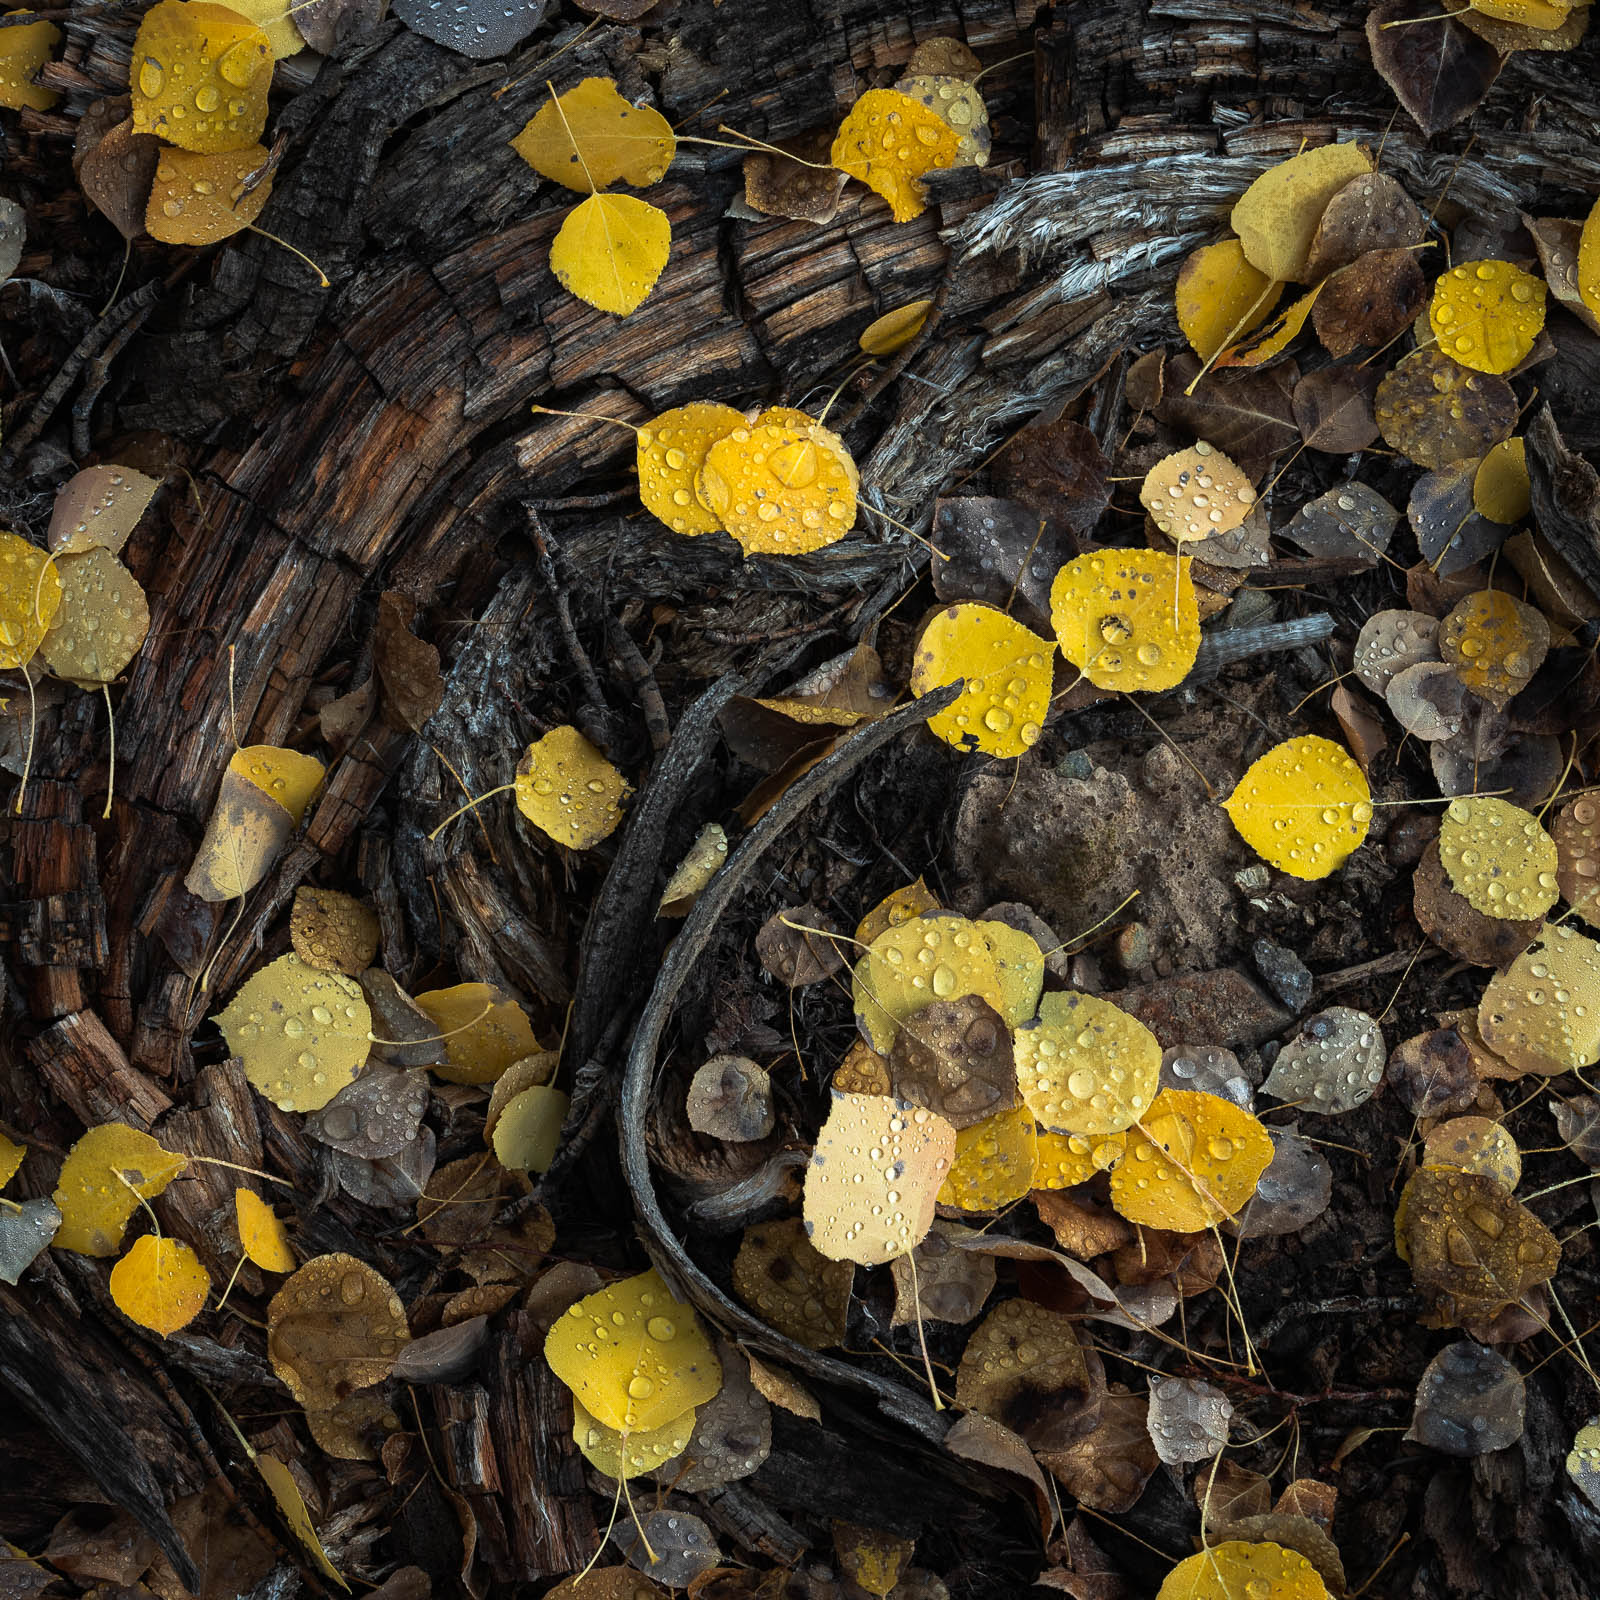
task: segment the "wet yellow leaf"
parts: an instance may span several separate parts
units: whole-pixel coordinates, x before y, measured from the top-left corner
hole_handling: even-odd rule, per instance
[[[743,413],[718,402],[696,401],[661,413],[639,429],[636,451],[641,503],[676,533],[692,536],[722,529],[718,515],[696,498],[696,482],[709,448],[746,422]]]
[[[286,1229],[269,1204],[251,1190],[239,1186],[235,1191],[236,1219],[241,1244],[245,1257],[262,1270],[278,1273],[294,1272],[298,1263]]]
[[[1024,1105],[995,1114],[956,1132],[954,1156],[937,1196],[938,1203],[966,1211],[994,1211],[1023,1198],[1031,1189],[1036,1160],[1036,1138],[1033,1112]]]
[[[610,835],[621,821],[621,802],[633,791],[615,767],[574,727],[561,725],[529,746],[517,768],[515,783],[517,807],[521,814],[557,843],[576,850],[588,849]]]
[[[1346,183],[1371,171],[1371,162],[1362,147],[1347,143],[1328,145],[1303,152],[1272,167],[1253,182],[1232,210],[1231,223],[1240,240],[1244,256],[1255,268],[1275,280],[1304,281],[1313,236],[1329,201]]]
[[[1368,783],[1359,766],[1340,745],[1318,736],[1305,735],[1280,743],[1253,763],[1223,806],[1243,840],[1273,865],[1299,879],[1324,878],[1341,866],[1365,839],[1373,813]]]
[[[229,0],[228,8],[253,23],[266,34],[274,60],[287,59],[304,49],[306,42],[294,20],[295,11],[306,0]]]
[[[1314,308],[1325,284],[1319,284],[1296,300],[1264,326],[1232,345],[1217,358],[1215,365],[1219,368],[1250,368],[1262,365],[1279,355],[1297,337]]]
[[[631,1436],[663,1427],[717,1395],[722,1381],[720,1364],[692,1309],[674,1300],[660,1276],[653,1270],[617,1281],[578,1301],[552,1325],[545,1339],[545,1356],[552,1370],[598,1423]]]
[[[1099,1137],[1128,1129],[1150,1106],[1158,1088],[1162,1049],[1153,1032],[1107,999],[1063,990],[1045,995],[1036,1020],[1016,1031],[1015,1050],[1018,1085],[1026,1105],[1042,1127],[1054,1132]]]
[[[907,73],[893,85],[895,90],[918,101],[932,111],[956,133],[958,141],[953,167],[983,167],[988,163],[992,147],[992,136],[988,111],[975,82],[952,74],[934,73]]]
[[[1531,813],[1498,798],[1467,796],[1450,801],[1440,825],[1440,858],[1453,886],[1482,915],[1511,920],[1540,920],[1558,899],[1558,852],[1555,842]]]
[[[1490,449],[1480,463],[1474,478],[1473,491],[1474,509],[1481,515],[1507,526],[1513,525],[1528,515],[1531,508],[1531,483],[1526,461],[1525,439],[1519,436],[1501,442]]]
[[[1481,372],[1504,374],[1516,367],[1529,353],[1544,324],[1546,292],[1544,281],[1503,260],[1480,260],[1459,265],[1439,275],[1430,308],[1430,322],[1442,351],[1460,364]]]
[[[209,0],[162,0],[145,14],[134,42],[130,70],[133,124],[137,132],[154,134],[183,150],[204,153],[234,152],[257,143],[265,126],[273,67],[272,47],[266,33],[238,12]]]
[[[215,903],[241,896],[262,881],[296,828],[295,819],[286,809],[254,783],[230,768],[225,771],[207,827],[184,886],[200,900]]]
[[[269,151],[259,144],[213,154],[163,148],[146,208],[145,225],[151,237],[166,244],[206,246],[230,237],[256,221],[272,191]]]
[[[893,89],[870,89],[860,96],[841,126],[829,156],[836,168],[856,178],[887,200],[896,223],[912,220],[925,210],[926,194],[920,179],[930,170],[952,168],[960,151],[960,137],[945,121],[917,99]]]
[[[241,1060],[249,1082],[283,1111],[318,1111],[357,1075],[370,1052],[371,1013],[360,986],[342,975],[309,967],[292,953],[261,967],[237,992],[226,1008],[214,1018],[225,1035],[231,1052]]]
[[[1164,1580],[1156,1600],[1270,1600],[1329,1600],[1329,1591],[1313,1564],[1298,1552],[1273,1543],[1230,1540],[1212,1546],[1178,1563]]]
[[[29,661],[39,649],[61,603],[61,587],[55,560],[25,539],[8,532],[0,532],[0,670],[15,670]]]
[[[1274,1148],[1266,1130],[1255,1116],[1221,1097],[1197,1091],[1164,1090],[1127,1135],[1125,1155],[1110,1177],[1111,1201],[1119,1213],[1136,1224],[1181,1232],[1195,1232],[1235,1215],[1253,1196],[1259,1179],[1273,1158]]]
[[[1582,1068],[1600,1061],[1600,944],[1560,924],[1546,924],[1539,938],[1504,971],[1491,978],[1480,1001],[1478,1021],[1483,1040],[1493,1052],[1519,1070],[1550,1075]]]
[[[676,140],[670,124],[657,110],[630,105],[611,78],[590,77],[553,101],[547,100],[510,144],[541,175],[582,194],[605,188],[620,180],[638,188],[660,181],[675,154]]]
[[[559,1146],[562,1127],[570,1107],[569,1095],[544,1085],[526,1088],[506,1104],[497,1120],[492,1139],[494,1152],[501,1165],[510,1170],[545,1172],[553,1161]]]
[[[27,1151],[27,1146],[0,1134],[0,1188],[3,1188],[18,1171]]]
[[[1225,455],[1203,440],[1192,447],[1166,456],[1147,472],[1138,496],[1159,530],[1178,544],[1232,531],[1242,524],[1256,503],[1256,492],[1248,477]]]
[[[109,1278],[110,1293],[118,1308],[134,1322],[166,1337],[188,1325],[204,1309],[211,1278],[189,1245],[148,1233],[136,1239],[125,1255],[113,1266]]]
[[[263,1452],[254,1456],[255,1464],[286,1524],[323,1574],[348,1592],[349,1586],[334,1566],[322,1545],[302,1496],[288,1467],[272,1454]]]
[[[833,1094],[828,1118],[819,1131],[805,1179],[802,1215],[813,1246],[828,1259],[877,1266],[914,1248],[928,1234],[935,1212],[936,1197],[955,1154],[956,1129],[937,1114],[887,1096]]]
[[[909,686],[917,697],[964,679],[962,691],[952,704],[927,719],[931,731],[960,751],[978,750],[995,757],[1019,757],[1038,741],[1051,699],[1053,644],[996,608],[972,602],[943,607],[930,618],[917,641]]]
[[[1197,249],[1186,258],[1177,276],[1176,311],[1179,325],[1194,350],[1206,362],[1269,318],[1282,286],[1247,262],[1240,240],[1231,238]]]
[[[1493,1179],[1509,1191],[1514,1190],[1520,1180],[1522,1170],[1521,1153],[1514,1137],[1502,1123],[1484,1116],[1464,1116],[1452,1118],[1435,1126],[1426,1137],[1422,1160],[1424,1166],[1447,1166]]]
[[[1080,1134],[1063,1134],[1041,1128],[1037,1130],[1035,1168],[1030,1188],[1044,1190],[1069,1188],[1090,1180],[1096,1172],[1109,1170],[1121,1159],[1125,1146],[1125,1133],[1094,1137]]]
[[[697,495],[748,554],[803,554],[830,545],[848,533],[855,522],[857,473],[849,457],[818,436],[809,418],[803,426],[787,420],[763,421],[738,427],[710,446],[697,481]]]
[[[1483,590],[1463,597],[1443,620],[1437,633],[1441,658],[1456,668],[1457,675],[1468,688],[1502,711],[1529,683],[1548,653],[1551,634],[1548,620],[1540,610],[1499,590]]]
[[[372,1387],[388,1378],[401,1347],[411,1338],[403,1307],[389,1282],[367,1263],[345,1253],[332,1253],[310,1259],[281,1284],[268,1306],[267,1352],[274,1370],[300,1404],[310,1411],[328,1411],[354,1391]]]
[[[250,781],[289,812],[297,827],[303,819],[306,808],[322,784],[326,770],[319,760],[293,750],[267,745],[244,746],[235,751],[229,762],[229,769]]]
[[[0,106],[18,109],[47,110],[54,106],[58,97],[56,93],[38,86],[33,80],[62,37],[61,31],[47,20],[34,23],[17,25],[0,31]],[[18,15],[18,11],[7,11],[6,16]]]
[[[866,913],[856,928],[854,937],[860,945],[870,945],[889,928],[939,908],[939,901],[928,889],[920,875],[914,882],[893,891]]]
[[[578,205],[567,215],[551,245],[550,269],[565,288],[599,310],[626,318],[646,299],[669,261],[672,228],[665,212],[645,201],[630,195],[595,193]]]
[[[53,1198],[63,1220],[53,1242],[56,1247],[100,1258],[117,1253],[127,1222],[139,1205],[139,1196],[148,1199],[160,1194],[187,1165],[184,1156],[165,1150],[153,1137],[118,1122],[91,1127],[73,1146],[62,1165]]]
[[[686,1449],[693,1435],[697,1413],[694,1407],[658,1428],[624,1433],[599,1423],[574,1396],[574,1422],[572,1436],[582,1454],[597,1470],[614,1479],[630,1478],[656,1470]]]
[[[296,953],[307,965],[355,977],[372,965],[381,933],[377,914],[353,896],[337,891],[302,886],[296,890],[291,915],[291,937]]]
[[[1580,237],[1576,274],[1576,285],[1583,304],[1592,315],[1600,316],[1600,200],[1597,200],[1585,220]]]
[[[1149,692],[1176,686],[1192,668],[1200,642],[1198,607],[1190,572],[1190,559],[1154,550],[1118,549],[1077,557],[1059,570],[1051,587],[1051,623],[1064,656],[1097,688]]]
[[[1569,0],[1470,0],[1472,10],[1495,19],[1545,31],[1556,30],[1565,22],[1573,8]]]
[[[100,547],[80,554],[61,554],[55,561],[60,584],[60,604],[38,651],[53,674],[84,687],[97,687],[116,678],[128,665],[144,641],[150,623],[144,591],[116,555]]]
[[[431,1069],[450,1083],[483,1083],[492,1081],[514,1063],[541,1050],[525,1010],[496,986],[480,982],[467,982],[414,995],[414,1002],[434,1023],[439,1033],[450,1035],[443,1040],[448,1064]]]
[[[79,470],[56,493],[46,543],[59,556],[100,547],[119,554],[161,485],[159,481],[125,465],[107,464]]]
[[[893,355],[912,341],[922,329],[933,303],[932,298],[922,298],[889,311],[872,321],[859,337],[859,346],[865,354],[881,358]]]

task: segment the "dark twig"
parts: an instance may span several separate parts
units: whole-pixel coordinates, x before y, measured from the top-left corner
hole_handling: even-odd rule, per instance
[[[572,618],[567,584],[561,576],[543,524],[534,503],[525,503],[530,539],[534,547],[538,568],[555,610],[559,628],[582,685],[586,709],[577,718],[584,734],[602,750],[609,752],[610,740],[605,731],[609,716],[600,679],[580,641]]]
[[[607,638],[614,661],[636,696],[654,751],[658,754],[666,748],[671,739],[671,726],[664,700],[652,669],[630,634],[615,616],[608,612],[605,617]]]

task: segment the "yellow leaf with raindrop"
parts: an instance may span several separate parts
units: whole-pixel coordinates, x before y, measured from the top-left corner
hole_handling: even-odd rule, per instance
[[[42,20],[35,23],[17,25],[0,30],[0,106],[40,111],[52,109],[58,97],[55,92],[38,86],[34,79],[62,37],[61,31],[50,22]],[[6,16],[19,15],[19,11],[7,11]]]
[[[1502,1123],[1484,1116],[1461,1116],[1439,1123],[1427,1134],[1421,1159],[1424,1166],[1445,1166],[1491,1178],[1509,1191],[1516,1189],[1522,1173],[1521,1152],[1514,1137]]]
[[[1237,1214],[1254,1194],[1258,1181],[1273,1159],[1274,1147],[1263,1125],[1250,1113],[1219,1096],[1189,1090],[1163,1090],[1127,1134],[1124,1156],[1110,1176],[1111,1201],[1119,1213],[1136,1224],[1181,1232],[1196,1232]]]
[[[1177,686],[1192,668],[1200,643],[1198,606],[1190,573],[1190,558],[1172,556],[1157,550],[1116,549],[1078,557],[1060,568],[1051,587],[1051,622],[1063,654],[1096,688],[1150,692]]]
[[[1031,1190],[1036,1161],[1036,1133],[1033,1113],[1025,1104],[993,1115],[956,1132],[954,1156],[937,1196],[938,1203],[970,1212],[998,1210],[1023,1198]]]
[[[1287,307],[1259,329],[1236,342],[1218,356],[1215,363],[1216,368],[1251,368],[1262,365],[1279,355],[1299,335],[1312,312],[1325,284],[1318,284]]]
[[[229,769],[251,782],[290,813],[297,827],[303,819],[306,808],[322,784],[327,769],[317,759],[289,749],[266,745],[239,747],[230,759]]]
[[[1548,619],[1540,610],[1499,590],[1481,590],[1466,596],[1443,618],[1437,634],[1440,656],[1454,668],[1462,684],[1503,712],[1514,697],[1527,687],[1548,653],[1551,635]]]
[[[286,1524],[323,1574],[348,1592],[349,1585],[334,1566],[320,1540],[303,1497],[288,1467],[271,1453],[261,1453],[253,1456],[255,1464]]]
[[[118,1122],[91,1127],[72,1147],[62,1165],[53,1198],[63,1220],[53,1242],[56,1247],[98,1257],[114,1255],[120,1244],[126,1225],[141,1201],[159,1195],[188,1164],[183,1156],[166,1150],[152,1136]]]
[[[1248,477],[1225,455],[1203,440],[1192,447],[1164,457],[1147,473],[1138,495],[1158,529],[1181,546],[1185,541],[1200,540],[1239,528],[1256,503],[1256,492]]]
[[[871,89],[862,94],[842,123],[829,155],[836,168],[861,181],[888,201],[895,222],[908,222],[924,212],[927,194],[920,180],[928,171],[954,167],[960,152],[960,137],[940,116],[912,96],[890,89]]]
[[[600,1423],[574,1395],[574,1421],[572,1436],[582,1454],[597,1470],[614,1479],[630,1478],[656,1470],[686,1449],[692,1437],[697,1413],[693,1407],[658,1428],[623,1432]]]
[[[697,494],[747,554],[805,554],[836,542],[852,529],[856,516],[858,478],[853,461],[826,429],[821,436],[810,418],[798,424],[789,412],[778,418],[739,426],[710,446],[697,479]]]
[[[600,310],[626,318],[646,299],[668,262],[671,244],[671,221],[660,208],[630,195],[595,193],[570,211],[550,247],[550,268],[563,287]]]
[[[1547,32],[1561,27],[1574,7],[1569,0],[1470,0],[1471,9],[1485,16]]]
[[[1351,142],[1310,149],[1275,165],[1255,180],[1232,209],[1231,222],[1248,262],[1274,280],[1304,281],[1313,237],[1329,201],[1346,183],[1373,170],[1365,150]]]
[[[494,1081],[514,1063],[541,1051],[525,1009],[496,986],[481,982],[467,982],[414,995],[414,1004],[432,1020],[440,1034],[449,1036],[443,1040],[448,1065],[433,1067],[435,1073],[449,1082],[480,1083]]]
[[[1318,736],[1304,735],[1279,743],[1250,766],[1223,807],[1245,842],[1277,868],[1301,879],[1320,879],[1337,870],[1364,841],[1373,815],[1370,788],[1359,766],[1340,745]]]
[[[831,1260],[878,1266],[917,1247],[931,1229],[937,1196],[955,1155],[956,1129],[937,1114],[888,1096],[833,1094],[827,1119],[819,1131],[805,1179],[802,1215],[814,1249]]]
[[[149,626],[149,612],[144,591],[116,555],[101,547],[77,554],[61,554],[56,561],[62,598],[39,652],[53,675],[87,688],[111,682],[126,668],[143,643]]]
[[[1176,289],[1176,312],[1179,325],[1194,350],[1207,362],[1269,318],[1282,286],[1248,263],[1239,239],[1231,238],[1197,249],[1187,257],[1179,271]]]
[[[1273,1543],[1230,1540],[1212,1546],[1179,1562],[1165,1578],[1156,1600],[1329,1600],[1329,1592],[1317,1569],[1299,1552]]]
[[[130,1320],[167,1338],[189,1324],[204,1308],[211,1279],[192,1248],[181,1242],[149,1234],[139,1237],[110,1271],[109,1288],[113,1301]]]
[[[318,1111],[356,1077],[370,1052],[371,1013],[360,985],[343,975],[311,967],[289,953],[260,968],[237,992],[226,1008],[214,1018],[228,1042],[230,1051],[241,1060],[248,1081],[283,1111]]]
[[[1576,284],[1580,298],[1591,314],[1600,316],[1600,200],[1596,200],[1587,217],[1581,231],[1576,272]]]
[[[722,1381],[720,1363],[692,1308],[675,1301],[659,1274],[653,1270],[617,1281],[578,1301],[550,1327],[543,1350],[551,1369],[599,1424],[630,1436],[666,1426],[719,1393]]]
[[[1481,260],[1452,267],[1436,280],[1429,316],[1440,350],[1465,367],[1492,374],[1505,374],[1520,364],[1531,351],[1545,320],[1546,283],[1507,261]]]
[[[209,0],[162,0],[145,13],[133,45],[130,75],[133,126],[137,132],[154,134],[183,150],[205,153],[232,152],[257,143],[265,127],[274,56],[268,35],[240,13]]]
[[[1478,1011],[1479,1030],[1490,1049],[1520,1071],[1550,1075],[1582,1068],[1600,1061],[1600,944],[1560,924],[1546,924],[1538,939],[1487,984]]]
[[[1041,1128],[1037,1131],[1035,1169],[1030,1187],[1034,1189],[1065,1189],[1090,1180],[1097,1172],[1109,1170],[1121,1159],[1125,1146],[1125,1133],[1094,1137],[1078,1134],[1061,1134]]]
[[[545,1172],[553,1162],[559,1146],[562,1127],[570,1107],[570,1099],[565,1093],[547,1086],[535,1086],[523,1090],[506,1103],[496,1123],[492,1137],[493,1150],[501,1165],[510,1170]]]
[[[893,86],[896,91],[918,101],[932,111],[956,133],[958,142],[952,167],[981,167],[987,165],[992,147],[992,135],[987,107],[974,81],[948,74],[912,73],[903,76]]]
[[[1019,757],[1038,741],[1051,700],[1053,644],[994,607],[971,602],[943,607],[928,620],[917,642],[909,686],[918,697],[962,679],[963,689],[954,702],[927,719],[930,730],[960,751],[978,750],[996,757]]]
[[[1017,1030],[1014,1043],[1017,1081],[1025,1103],[1043,1129],[1098,1138],[1126,1130],[1150,1105],[1158,1088],[1162,1049],[1154,1034],[1134,1017],[1101,997],[1073,992],[1053,992],[1043,997],[1037,1019]]]
[[[53,622],[61,602],[61,585],[55,561],[43,550],[14,534],[0,531],[0,670],[17,670],[36,654]]]
[[[259,1268],[276,1273],[293,1272],[299,1264],[285,1227],[267,1202],[248,1188],[238,1187],[235,1191],[236,1219],[242,1249],[246,1257]]]
[[[151,237],[166,244],[200,246],[215,244],[253,224],[272,193],[270,154],[262,145],[254,144],[238,149],[207,154],[163,148],[146,208],[146,227]]]
[[[1495,797],[1464,796],[1451,801],[1440,824],[1439,843],[1440,859],[1456,892],[1464,896],[1475,910],[1486,916],[1512,920],[1540,920],[1559,898],[1557,845],[1532,813]]]
[[[581,194],[603,189],[620,180],[637,188],[660,181],[674,157],[677,140],[667,119],[654,109],[630,105],[611,78],[589,77],[553,101],[548,99],[510,143],[520,156],[541,175]]]
[[[287,59],[304,49],[306,42],[295,22],[295,12],[306,4],[306,0],[230,0],[228,8],[256,25],[266,34],[274,60]]]
[[[621,821],[621,802],[633,791],[621,774],[575,727],[563,725],[528,746],[515,776],[516,805],[523,816],[557,843],[576,850],[589,849],[610,835]]]
[[[637,465],[642,505],[675,532],[691,536],[721,530],[722,524],[716,513],[696,497],[696,483],[708,449],[747,421],[742,413],[722,403],[697,401],[661,413],[639,429],[637,437]]]

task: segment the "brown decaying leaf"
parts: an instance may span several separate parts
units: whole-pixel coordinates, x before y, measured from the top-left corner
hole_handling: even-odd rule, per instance
[[[1479,106],[1498,76],[1504,59],[1491,45],[1455,20],[1417,21],[1419,14],[1409,0],[1384,0],[1367,14],[1366,32],[1373,64],[1425,135],[1431,136],[1464,120]],[[1393,21],[1408,25],[1386,28]]]
[[[1456,1027],[1434,1029],[1400,1043],[1391,1053],[1386,1070],[1386,1082],[1397,1091],[1408,1110],[1418,1117],[1464,1112],[1477,1106],[1482,1075],[1476,1059]]]
[[[1465,369],[1431,347],[1408,354],[1385,376],[1378,389],[1376,411],[1384,441],[1420,466],[1436,469],[1458,461],[1481,458],[1491,446],[1512,435],[1520,411],[1515,395],[1506,379]]]
[[[1048,1485],[1030,1448],[1020,1435],[989,1417],[976,1412],[968,1412],[957,1419],[945,1436],[944,1446],[960,1458],[1025,1479],[1033,1490],[1041,1527],[1047,1532],[1054,1524],[1054,1507]]]
[[[1382,722],[1365,698],[1341,683],[1334,689],[1329,705],[1338,720],[1347,745],[1363,771],[1370,776],[1372,764],[1387,747],[1388,739]]]
[[[1408,250],[1371,250],[1329,276],[1312,312],[1313,326],[1322,345],[1338,359],[1364,347],[1378,348],[1400,333],[1414,320],[1426,300],[1426,281],[1415,252]]]
[[[1400,513],[1383,497],[1363,483],[1351,481],[1340,485],[1303,504],[1280,532],[1309,554],[1331,558],[1363,558],[1374,566],[1388,548]]]
[[[114,125],[83,155],[78,170],[79,184],[88,200],[130,241],[145,234],[145,211],[162,143],[154,135],[135,132],[130,118]]]
[[[299,0],[293,11],[293,23],[312,50],[325,54],[332,52],[344,42],[373,27],[381,20],[387,7],[388,0]]]
[[[915,1322],[919,1314],[925,1320],[963,1324],[975,1318],[998,1282],[994,1258],[952,1247],[952,1240],[974,1237],[974,1231],[954,1222],[937,1219],[926,1237],[909,1258],[899,1257],[890,1264],[896,1295],[891,1326],[901,1326]]]
[[[1336,193],[1324,211],[1313,239],[1307,269],[1314,281],[1372,251],[1397,249],[1417,244],[1423,237],[1424,221],[1421,213],[1401,183],[1386,174],[1376,172],[1355,178]]]
[[[305,964],[355,977],[371,966],[377,950],[380,935],[377,914],[353,897],[338,891],[302,886],[296,890],[291,916],[291,937],[296,952]]]
[[[1099,1420],[1104,1389],[1098,1358],[1084,1348],[1072,1319],[1023,1299],[1004,1301],[986,1316],[968,1341],[957,1373],[956,1400],[961,1406],[990,1417],[1022,1435],[1035,1449],[1067,1447],[1093,1430]]]
[[[1016,500],[986,496],[951,496],[936,503],[933,538],[944,559],[933,561],[931,574],[935,593],[942,601],[977,601],[1007,610],[1014,619],[1047,637],[1050,631],[1050,584],[1059,568],[1077,552],[1069,532]]]
[[[1203,363],[1190,352],[1172,359],[1166,375],[1164,396],[1156,409],[1157,418],[1175,429],[1209,441],[1253,477],[1277,455],[1295,449],[1301,437],[1293,416],[1291,393],[1299,374],[1292,363],[1283,363],[1263,371],[1246,370],[1209,373],[1196,384]]]
[[[1112,1516],[1126,1512],[1136,1503],[1160,1462],[1147,1427],[1147,1396],[1113,1389],[1104,1398],[1098,1423],[1091,1433],[1063,1449],[1047,1449],[1037,1452],[1040,1463],[1083,1505]]]
[[[1371,367],[1333,366],[1304,376],[1294,389],[1292,402],[1295,419],[1307,447],[1329,453],[1341,454],[1364,450],[1379,437],[1373,402],[1381,375]]]
[[[811,222],[820,225],[828,224],[836,213],[847,175],[828,164],[834,130],[821,128],[778,143],[779,154],[758,151],[744,158],[744,203],[757,213]]]
[[[1075,422],[1059,421],[1051,423],[1033,423],[1018,432],[996,458],[991,472],[1001,493],[1074,533],[1087,533],[1095,526],[1110,499],[1109,464],[1092,432]]]
[[[697,1069],[689,1087],[686,1103],[689,1124],[697,1133],[735,1143],[764,1139],[773,1129],[774,1115],[771,1079],[765,1068],[745,1057],[724,1054],[710,1058]]]
[[[1121,1246],[1112,1254],[1112,1265],[1118,1282],[1124,1286],[1170,1281],[1181,1298],[1188,1298],[1214,1287],[1223,1267],[1221,1248],[1215,1236],[1206,1231],[1185,1234],[1156,1229],[1145,1228],[1138,1230],[1140,1237]]]
[[[385,692],[385,706],[395,714],[400,724],[418,733],[443,701],[444,689],[438,649],[409,630],[417,609],[411,597],[389,590],[380,596],[374,640],[374,663]]]
[[[754,943],[756,953],[765,971],[792,989],[820,982],[840,970],[846,962],[838,941],[828,934],[842,934],[833,918],[825,909],[808,905],[785,907],[772,915],[757,933]]]
[[[800,1219],[791,1218],[756,1225],[746,1230],[732,1268],[733,1287],[741,1300],[782,1334],[811,1349],[821,1349],[844,1342],[854,1270],[850,1263],[827,1260],[810,1242]]]
[[[1111,1209],[1079,1200],[1055,1190],[1034,1190],[1032,1199],[1040,1219],[1052,1232],[1061,1248],[1070,1255],[1085,1261],[1123,1246],[1134,1237],[1134,1227]]]
[[[1010,1032],[994,1009],[978,995],[969,995],[954,1001],[936,1001],[918,1013],[913,1023],[898,1029],[888,1062],[895,1094],[942,1116],[958,1129],[968,1128],[994,1114],[1014,1108],[1020,1101]]]
[[[388,1377],[400,1348],[410,1337],[403,1307],[389,1284],[369,1265],[349,1255],[337,1253],[315,1257],[286,1279],[268,1306],[267,1348],[273,1369],[307,1410],[329,1410],[352,1392],[376,1385]]]
[[[295,830],[294,816],[256,785],[230,768],[223,775],[217,799],[184,886],[196,899],[217,904],[246,893],[263,879]]]
[[[1521,920],[1486,916],[1453,888],[1441,860],[1439,841],[1435,838],[1427,847],[1415,871],[1413,882],[1413,909],[1419,925],[1432,941],[1459,959],[1480,967],[1505,967],[1537,938],[1542,928],[1542,919]]]

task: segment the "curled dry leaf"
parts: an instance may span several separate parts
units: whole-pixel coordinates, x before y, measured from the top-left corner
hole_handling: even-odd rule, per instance
[[[895,308],[874,319],[858,338],[858,345],[864,353],[880,358],[892,355],[910,343],[920,332],[933,305],[932,298],[922,298]]]
[[[728,848],[726,832],[720,824],[713,822],[702,827],[689,851],[672,873],[658,903],[657,915],[664,917],[684,917],[692,909],[696,900],[726,860]]]

